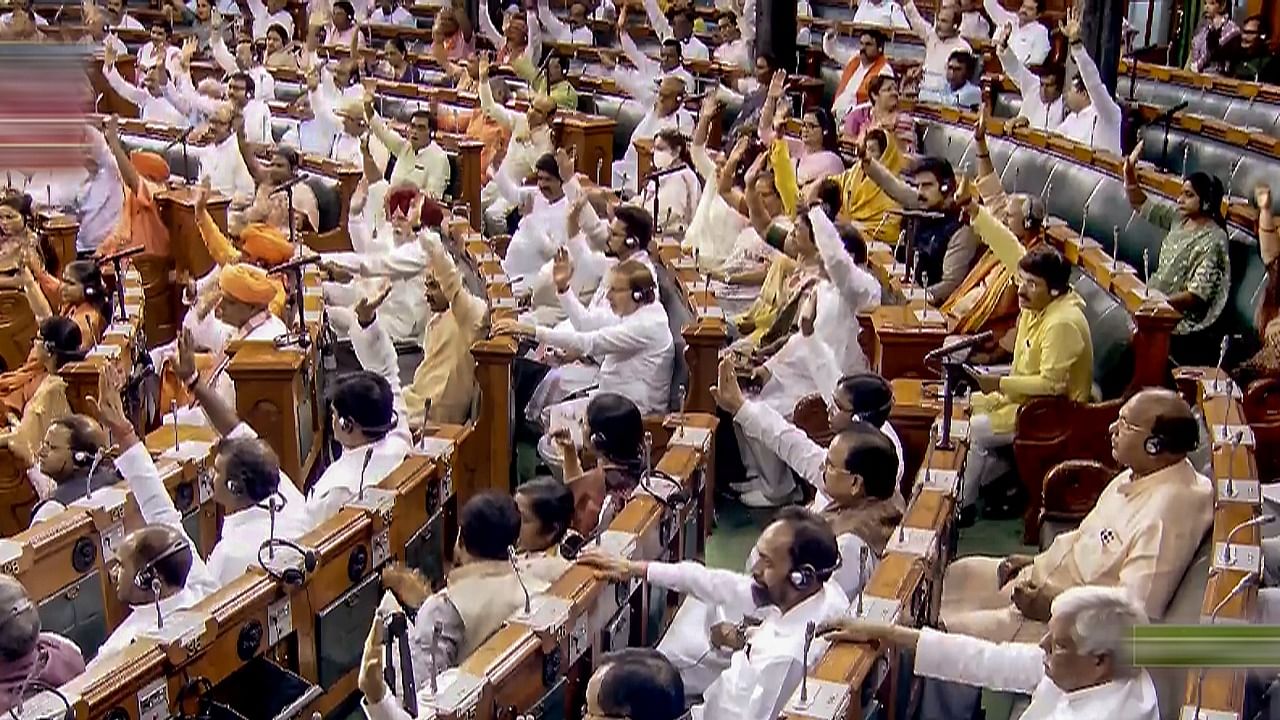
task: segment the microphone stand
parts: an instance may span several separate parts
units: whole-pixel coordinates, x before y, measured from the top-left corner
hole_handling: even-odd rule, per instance
[[[943,359],[942,364],[943,388],[943,406],[941,420],[941,430],[937,442],[932,447],[939,450],[950,451],[955,449],[955,443],[951,440],[952,416],[954,405],[954,398],[963,362],[951,359]]]
[[[117,303],[120,315],[119,319],[122,323],[128,320],[127,311],[125,305],[124,279],[122,268],[122,258],[118,257],[112,257],[111,262],[116,281],[115,283],[116,287]]]

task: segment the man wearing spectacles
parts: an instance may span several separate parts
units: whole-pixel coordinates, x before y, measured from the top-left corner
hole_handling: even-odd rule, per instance
[[[1122,718],[1129,720],[1157,720],[1159,711],[1155,688],[1147,672],[1129,665],[1126,656],[1133,626],[1147,623],[1146,615],[1127,593],[1118,589],[1088,586],[1069,589],[1053,601],[1050,621],[1037,646],[1031,642],[995,643],[950,633],[844,618],[823,629],[825,639],[908,649],[917,676],[959,682],[977,688],[986,687],[1002,692],[1030,694],[1031,700],[1020,720]],[[933,717],[924,706],[920,717]],[[968,716],[949,714],[935,716],[951,718]]]
[[[106,438],[100,426],[91,418],[81,415],[71,415],[53,422],[46,434],[35,458],[20,458],[29,469],[28,474],[42,499],[32,510],[32,524],[54,516],[63,511],[70,503],[83,497],[86,493],[115,483],[118,478],[111,463],[100,463],[100,455],[106,444]]]

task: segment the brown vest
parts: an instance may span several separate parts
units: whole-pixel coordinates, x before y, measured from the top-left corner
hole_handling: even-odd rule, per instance
[[[446,581],[448,598],[463,619],[464,639],[458,655],[459,662],[463,661],[501,627],[512,614],[524,608],[524,594],[508,560],[478,560],[454,569],[449,574]],[[549,585],[544,579],[525,575],[524,580],[531,594],[536,594],[545,590]]]
[[[887,544],[893,532],[902,521],[903,515],[901,500],[896,493],[892,498],[882,500],[876,499],[867,501],[854,508],[844,508],[833,503],[822,512],[823,517],[829,522],[836,537],[850,532],[858,536],[877,557],[883,556]]]

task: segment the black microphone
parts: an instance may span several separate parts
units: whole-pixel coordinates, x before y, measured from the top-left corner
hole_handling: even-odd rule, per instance
[[[946,217],[946,213],[939,211],[899,208],[894,208],[887,211],[887,214],[892,214],[906,217],[925,218],[932,218],[934,219]]]
[[[668,168],[651,172],[646,177],[645,184],[659,180],[663,177],[674,174],[683,170],[687,167],[684,163],[679,163]]]
[[[97,263],[101,266],[119,261],[129,257],[143,253],[145,250],[145,246],[137,246],[120,251],[111,255],[98,258]],[[117,280],[122,282],[122,277]]]
[[[182,131],[179,136],[171,141],[165,146],[164,150],[168,150],[180,143],[185,143],[194,129],[194,126],[189,126]]]
[[[1163,111],[1145,124],[1150,125],[1162,124],[1171,120],[1174,114],[1188,107],[1189,101],[1183,101]]]
[[[318,264],[321,260],[320,254],[313,254],[292,260],[270,268],[267,270],[268,274],[277,274],[286,272],[312,264]]]
[[[300,174],[293,176],[270,191],[270,195],[276,194],[290,190],[295,185],[305,181],[305,177]]]
[[[508,558],[514,574],[522,590],[524,598],[524,613],[527,617],[531,612],[531,596],[520,572],[517,554],[513,546],[507,546]]]
[[[989,340],[994,337],[993,331],[985,331],[955,342],[949,345],[945,345],[927,353],[924,357],[925,362],[929,362],[958,351],[967,349],[973,347]]]

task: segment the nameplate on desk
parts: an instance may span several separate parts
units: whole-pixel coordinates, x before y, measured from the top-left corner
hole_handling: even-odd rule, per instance
[[[950,426],[950,440],[955,441],[967,441],[969,438],[969,420],[953,419]],[[941,438],[942,424],[942,420],[936,420],[934,424],[934,428],[939,438]]]
[[[90,495],[72,501],[69,506],[86,509],[100,511],[114,522],[123,522],[125,506],[128,500],[128,493],[117,487],[106,487],[94,490]]]
[[[1216,424],[1212,426],[1214,444],[1222,446],[1237,444],[1246,447],[1254,447],[1256,440],[1252,428],[1247,425],[1221,424]]]
[[[908,554],[927,559],[932,557],[937,548],[937,533],[933,530],[906,527],[893,531],[886,549],[886,553],[895,553]]]
[[[686,256],[680,256],[672,259],[672,268],[679,270],[691,270],[696,269],[696,262],[693,258]]]
[[[845,717],[850,699],[848,684],[820,680],[810,677],[805,680],[805,698],[801,700],[801,689],[798,687],[785,706],[784,714],[812,718],[819,720],[834,720]]]
[[[1167,297],[1163,292],[1145,286],[1136,290],[1136,294],[1146,302],[1160,303],[1167,301]]]
[[[448,459],[452,454],[455,447],[455,442],[449,439],[433,436],[429,436],[421,439],[414,449],[414,454],[439,459]]]
[[[892,246],[882,241],[873,241],[868,246],[868,254],[887,253],[892,253]]]
[[[23,545],[8,539],[0,539],[0,572],[10,575],[16,575],[20,570],[20,562],[24,554],[24,547]]]
[[[697,309],[697,314],[699,318],[710,318],[725,319],[725,314],[724,309],[718,306],[699,306]]]
[[[110,325],[104,334],[104,337],[119,336],[128,338],[132,336],[133,332],[133,327],[127,323],[118,322]]]
[[[1178,720],[1239,720],[1239,716],[1236,712],[1201,708],[1193,706],[1183,706]]]
[[[1108,268],[1112,275],[1136,275],[1135,269],[1130,265],[1124,262],[1114,261],[1108,264]]]
[[[942,313],[934,309],[918,309],[913,312],[918,322],[923,325],[931,325],[946,326],[946,320]]]
[[[489,284],[496,284],[505,285],[510,283],[509,277],[505,274],[499,274],[488,275],[486,279]]]
[[[319,322],[322,316],[322,310],[304,309],[303,316],[304,322],[309,323]]]
[[[1231,502],[1256,505],[1262,503],[1262,495],[1260,482],[1255,479],[1222,478],[1218,480],[1218,502]]]
[[[711,433],[708,428],[689,427],[683,425],[678,427],[671,437],[668,446],[680,446],[693,448],[701,450],[705,450]]]
[[[959,491],[960,474],[953,470],[931,469],[921,469],[919,475],[919,488],[943,492],[954,498],[958,497]]]
[[[130,317],[137,317],[141,314],[142,308],[141,303],[130,303],[126,302],[124,306],[126,314]]]
[[[495,308],[506,308],[513,309],[517,307],[516,298],[507,296],[509,297],[500,297],[492,299],[492,303]]]
[[[896,623],[901,607],[901,603],[898,599],[863,595],[860,603],[857,597],[850,603],[849,612],[850,617],[888,624]],[[864,577],[864,582],[869,579]]]
[[[1237,383],[1229,379],[1201,379],[1199,383],[1202,395],[1207,399],[1229,396],[1238,401],[1243,399],[1242,391]]]
[[[664,235],[656,238],[656,244],[658,248],[679,248],[680,244],[679,240],[668,235]]]
[[[213,443],[203,441],[189,440],[181,442],[177,445],[166,449],[159,457],[164,460],[170,460],[180,463],[195,460],[201,460],[207,458]]]
[[[907,302],[920,301],[927,301],[928,298],[926,289],[914,286],[904,287],[902,292]]]
[[[906,275],[907,269],[905,263],[895,262],[889,267],[889,272],[892,276],[903,277]]]
[[[357,508],[370,511],[376,514],[380,513],[389,518],[394,508],[397,495],[396,491],[373,487],[366,487],[357,492],[356,496],[346,503],[344,507]]]
[[[560,635],[568,623],[571,606],[569,601],[553,595],[541,594],[531,599],[529,612],[525,613],[522,607],[508,619],[512,622],[523,625],[540,634]]]
[[[491,251],[486,251],[476,254],[477,262],[498,262],[498,257]]]
[[[112,344],[100,344],[94,346],[87,355],[91,357],[95,356],[104,357],[110,359],[115,359],[119,357],[121,353],[121,346]]]
[[[1234,542],[1229,546],[1224,542],[1215,542],[1212,567],[1221,570],[1236,570],[1246,572],[1261,573],[1262,567],[1262,554],[1260,546],[1256,545]]]
[[[627,559],[634,558],[637,545],[637,537],[634,533],[611,530],[605,530],[598,538],[598,549],[610,555]]]
[[[436,696],[434,703],[438,714],[448,714],[460,717],[468,713],[478,702],[485,683],[485,678],[466,673],[458,672],[453,681]]]

